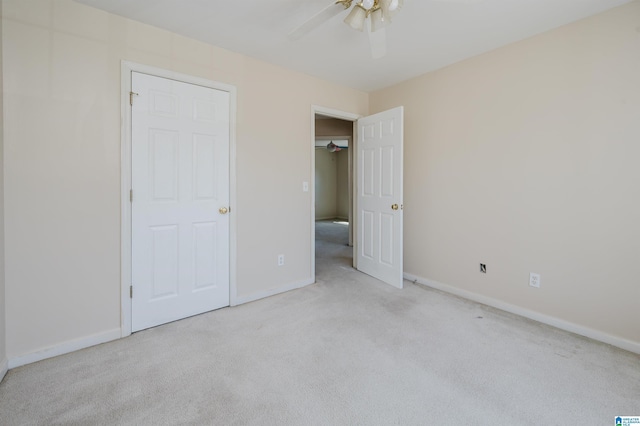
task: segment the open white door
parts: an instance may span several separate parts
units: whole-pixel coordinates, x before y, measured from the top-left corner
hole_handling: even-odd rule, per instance
[[[403,117],[403,107],[398,107],[387,111],[359,119],[358,124],[357,210],[358,222],[357,269],[397,288],[403,287]]]
[[[132,72],[132,130],[132,331],[136,331],[229,305],[229,253],[230,237],[228,208],[229,204],[229,182],[230,112],[228,92],[169,79]]]

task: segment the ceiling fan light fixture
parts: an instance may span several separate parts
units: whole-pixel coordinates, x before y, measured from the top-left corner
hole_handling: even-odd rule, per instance
[[[386,28],[391,22],[391,17],[403,6],[404,0],[331,0],[331,3],[306,21],[288,35],[289,40],[297,40],[323,22],[328,20],[341,12],[350,9],[343,22],[353,29],[362,32],[367,32],[371,49],[371,58],[376,59],[386,55]]]
[[[350,12],[345,19],[344,22],[352,28],[359,31],[363,31],[367,15],[367,11],[362,5],[362,3],[357,3]]]
[[[363,0],[359,3],[361,3],[363,8],[367,10],[370,10],[375,4],[375,0]]]
[[[386,27],[390,21],[385,15],[381,7],[372,12],[370,17],[371,19],[371,31],[374,32]]]
[[[336,152],[341,150],[341,148],[337,145],[332,142],[334,141],[331,141],[326,147],[326,149],[330,152]]]
[[[379,5],[385,18],[389,21],[390,21],[391,15],[391,11],[389,10],[391,3],[392,0],[379,0]]]
[[[389,11],[393,13],[402,8],[403,4],[403,0],[390,0],[388,8]]]

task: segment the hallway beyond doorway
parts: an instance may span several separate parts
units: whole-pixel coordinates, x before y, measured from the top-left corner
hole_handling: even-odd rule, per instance
[[[316,271],[317,275],[322,275],[329,269],[339,267],[353,268],[353,247],[349,247],[349,226],[348,222],[337,219],[331,220],[315,221],[316,249]]]

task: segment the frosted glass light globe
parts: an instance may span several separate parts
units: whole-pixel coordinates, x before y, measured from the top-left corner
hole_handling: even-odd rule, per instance
[[[362,2],[362,6],[367,10],[371,9],[374,5],[374,0],[363,0]]]

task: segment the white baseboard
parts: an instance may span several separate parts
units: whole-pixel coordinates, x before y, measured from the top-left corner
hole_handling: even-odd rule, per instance
[[[231,306],[236,306],[242,304],[251,302],[268,297],[304,287],[311,284],[315,282],[315,278],[311,278],[281,287],[264,291],[247,296],[240,297],[236,297],[234,301],[232,301]]]
[[[79,350],[121,338],[121,329],[117,328],[101,333],[65,342],[34,352],[16,357],[10,358],[8,362],[8,368],[13,368],[50,358]]]
[[[640,354],[640,342],[636,342],[612,335],[547,315],[505,302],[435,281],[415,276],[404,272],[405,279],[425,286],[439,290],[473,301],[483,304],[508,312],[576,334],[609,344],[634,353]]]
[[[8,362],[7,358],[4,358],[0,363],[0,383],[3,380],[8,370]]]

